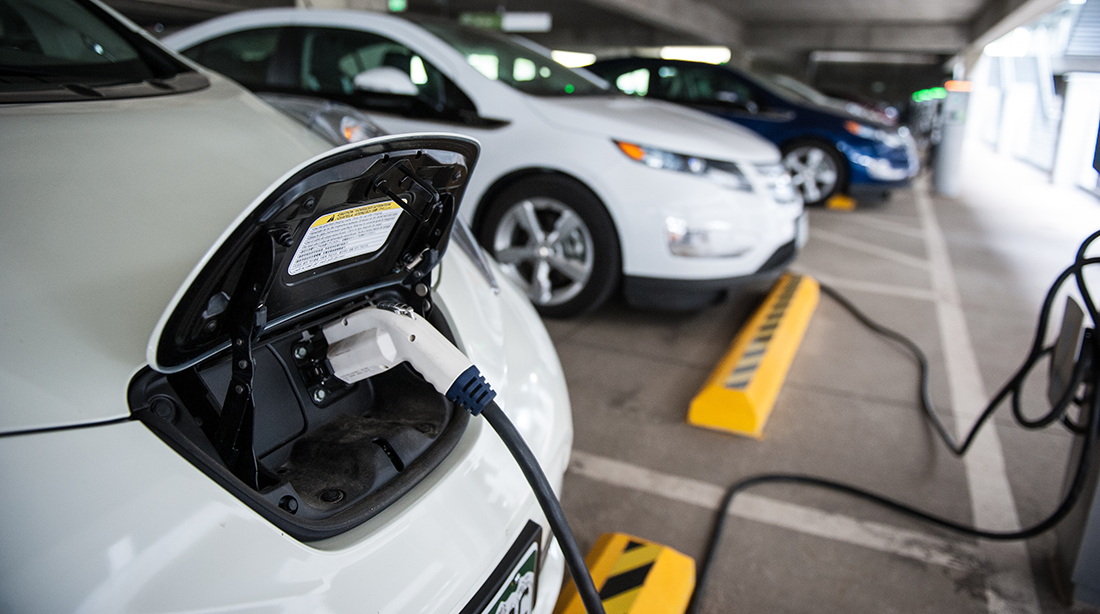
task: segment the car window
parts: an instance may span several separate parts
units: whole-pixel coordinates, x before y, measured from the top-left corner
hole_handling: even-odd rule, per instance
[[[646,96],[648,93],[651,75],[649,68],[638,68],[621,74],[614,78],[614,83],[617,88],[625,93],[640,96]]]
[[[97,20],[83,7],[72,2],[44,0],[35,3],[10,0],[0,3],[0,64],[29,66],[100,65],[138,60],[137,51],[104,23]]]
[[[269,76],[276,53],[279,35],[278,28],[264,28],[238,32],[214,39],[184,51],[184,55],[250,88],[259,88],[269,83]]]
[[[405,45],[370,32],[324,28],[307,28],[301,41],[301,66],[299,78],[301,89],[323,96],[349,96],[355,93],[355,77],[372,69],[385,67],[396,68],[407,75],[418,90],[415,98],[423,104],[439,112],[454,105],[454,88],[439,70]]]
[[[80,0],[0,0],[0,102],[40,102],[157,96],[207,87],[206,79],[144,37],[117,21],[96,4]]]
[[[673,101],[708,104],[716,104],[754,111],[759,108],[759,103],[755,99],[749,86],[734,75],[724,70],[711,66],[662,65],[657,69],[658,78],[655,86],[659,97]]]
[[[606,86],[598,83],[584,73],[569,69],[534,47],[506,37],[485,31],[453,24],[426,21],[421,24],[424,28],[437,36],[465,57],[469,64],[489,79],[496,80],[524,93],[537,96],[571,96],[604,95],[608,93]]]

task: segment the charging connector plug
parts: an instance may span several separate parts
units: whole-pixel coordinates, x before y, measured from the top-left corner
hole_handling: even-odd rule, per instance
[[[329,345],[328,360],[336,377],[350,384],[383,372],[406,361],[440,393],[475,416],[482,413],[519,465],[561,546],[567,567],[588,614],[604,614],[602,603],[555,494],[537,460],[517,430],[494,400],[496,394],[472,362],[436,329],[407,306],[394,303],[382,303],[362,309],[324,327],[323,332]]]
[[[477,416],[496,395],[486,380],[468,358],[434,327],[407,306],[395,303],[382,303],[377,306],[365,308],[325,327],[323,333],[329,345],[328,360],[336,377],[349,384],[374,376],[406,361],[442,394]]]

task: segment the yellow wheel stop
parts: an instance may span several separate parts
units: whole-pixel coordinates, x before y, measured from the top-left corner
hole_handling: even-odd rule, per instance
[[[665,546],[622,533],[606,533],[601,536],[586,557],[586,564],[598,589],[606,614],[684,614],[695,586],[695,563],[693,558]],[[585,609],[571,580],[562,590],[553,614],[585,614]]]
[[[808,277],[788,273],[779,280],[762,304],[735,338],[731,347],[691,403],[687,420],[689,424],[753,437],[761,440],[765,422],[769,416],[819,299],[820,289],[816,281]]]
[[[851,211],[856,209],[856,201],[849,196],[837,193],[825,201],[825,209],[836,210]]]

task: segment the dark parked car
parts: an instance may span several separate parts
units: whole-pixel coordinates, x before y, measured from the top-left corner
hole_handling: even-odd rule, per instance
[[[651,58],[625,58],[598,62],[587,68],[609,81],[625,93],[680,103],[721,117],[754,130],[780,147],[787,165],[807,204],[821,204],[834,194],[867,188],[880,192],[905,185],[920,168],[915,145],[907,128],[888,126],[860,107],[829,97],[794,79],[782,75],[768,76],[746,73],[728,66]]]

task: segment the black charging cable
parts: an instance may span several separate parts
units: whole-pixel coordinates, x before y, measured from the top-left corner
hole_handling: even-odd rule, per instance
[[[489,401],[481,412],[514,457],[530,485],[561,547],[567,567],[588,614],[604,614],[603,605],[559,502],[540,465],[520,434],[495,401]]]
[[[806,485],[836,491],[971,537],[1002,541],[1026,539],[1041,534],[1059,523],[1074,507],[1084,487],[1092,454],[1100,432],[1100,369],[1096,369],[1096,340],[1087,334],[1073,369],[1068,388],[1047,413],[1037,418],[1025,417],[1020,401],[1024,383],[1037,364],[1052,353],[1053,347],[1044,346],[1052,307],[1059,290],[1072,275],[1094,327],[1100,322],[1100,317],[1083,275],[1084,268],[1100,262],[1100,258],[1085,258],[1085,252],[1100,235],[1099,230],[1086,238],[1078,250],[1073,264],[1061,273],[1048,291],[1041,310],[1032,346],[1022,365],[990,401],[961,442],[956,442],[938,416],[930,400],[927,357],[916,344],[903,335],[874,321],[834,289],[824,285],[820,289],[871,330],[900,344],[912,353],[919,366],[919,391],[922,410],[948,449],[957,456],[965,454],[982,426],[1007,398],[1011,399],[1013,414],[1019,424],[1027,429],[1039,429],[1058,421],[1070,431],[1085,437],[1071,485],[1062,501],[1051,515],[1027,528],[1011,531],[983,530],[934,515],[867,490],[832,480],[799,474],[764,474],[750,477],[734,484],[728,489],[719,506],[707,549],[698,573],[696,587],[688,612],[698,613],[705,594],[706,583],[721,540],[729,507],[738,493],[757,485],[782,483]],[[1068,414],[1069,406],[1087,402],[1075,422]],[[1089,384],[1088,399],[1077,399],[1075,395],[1083,383]]]
[[[511,454],[527,480],[563,552],[565,563],[584,606],[588,614],[605,614],[600,597],[558,500],[537,459],[511,421],[495,401],[496,394],[476,366],[471,365],[450,383],[445,395],[448,399],[467,410],[474,416],[482,415],[495,431]]]

